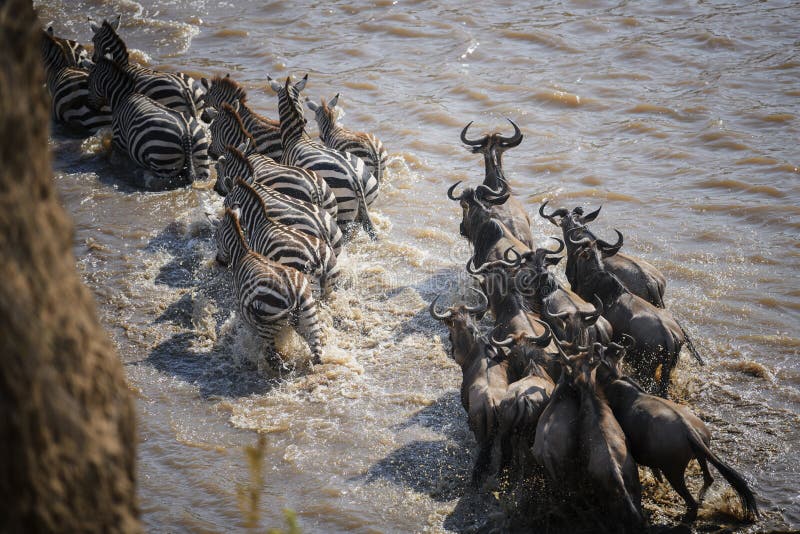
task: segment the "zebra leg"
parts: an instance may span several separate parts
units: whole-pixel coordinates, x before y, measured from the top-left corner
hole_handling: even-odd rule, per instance
[[[308,286],[306,286],[305,291],[299,295],[296,315],[298,319],[296,328],[298,332],[308,344],[312,354],[312,360],[314,364],[318,364],[322,363],[322,330],[319,320],[316,303],[312,294]]]

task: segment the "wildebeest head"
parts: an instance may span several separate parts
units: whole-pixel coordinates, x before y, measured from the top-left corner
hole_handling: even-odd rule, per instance
[[[603,306],[601,301],[595,296],[593,310],[582,310],[576,307],[571,307],[562,310],[552,309],[552,303],[548,301],[542,311],[542,315],[552,327],[555,334],[567,350],[572,350],[572,348],[587,345],[590,339],[589,328],[594,325],[602,315]]]
[[[441,295],[437,295],[429,306],[429,312],[433,318],[444,323],[448,329],[451,348],[451,356],[459,365],[463,365],[470,354],[475,354],[474,351],[485,350],[480,346],[483,342],[483,337],[478,329],[474,316],[485,313],[488,305],[488,301],[483,293],[473,289],[481,298],[481,302],[473,306],[462,304],[449,307],[442,311],[437,311],[436,304]],[[492,348],[492,356],[496,355]]]
[[[459,201],[462,211],[462,220],[460,226],[460,234],[472,241],[478,233],[478,229],[491,219],[491,214],[486,205],[500,205],[506,202],[510,195],[507,186],[504,182],[498,190],[494,190],[484,185],[480,185],[475,188],[465,188],[460,195],[455,195],[454,191],[462,181],[458,181],[447,190],[448,199]]]
[[[467,124],[461,133],[461,139],[471,152],[476,153],[480,153],[484,155],[486,174],[484,184],[492,186],[505,181],[505,179],[502,168],[502,154],[508,149],[518,146],[523,141],[523,136],[518,126],[509,119],[508,120],[514,128],[514,134],[509,137],[503,136],[498,133],[493,133],[485,135],[481,138],[473,140],[467,138],[467,132],[472,123]]]
[[[597,242],[597,247],[602,253],[604,257],[612,256],[618,252],[622,245],[622,235],[617,231],[619,238],[617,243],[611,244],[603,240],[599,239],[587,228],[586,224],[595,220],[601,211],[601,207],[585,215],[583,208],[579,206],[574,208],[570,213],[564,208],[559,208],[548,214],[544,210],[549,201],[544,201],[538,210],[541,216],[562,229],[564,237],[567,242],[568,256],[573,253],[574,248],[568,238],[570,236],[574,239],[579,239],[587,237]]]
[[[621,248],[624,239],[622,233],[618,230],[614,229],[618,236],[618,240],[616,244],[611,245],[604,241],[588,236],[584,236],[576,240],[576,236],[580,235],[585,231],[585,227],[578,227],[569,231],[566,237],[569,249],[568,254],[576,260],[576,274],[580,280],[586,275],[594,272],[606,270],[601,258],[614,254]]]

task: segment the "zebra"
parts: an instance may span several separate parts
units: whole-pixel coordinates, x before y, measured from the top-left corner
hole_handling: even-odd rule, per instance
[[[215,108],[219,114],[226,104],[233,107],[240,118],[242,129],[254,137],[256,151],[278,161],[282,158],[282,146],[279,122],[260,115],[252,111],[247,104],[247,94],[244,88],[228,75],[224,77],[216,76],[209,82],[206,78],[201,78],[201,83],[206,90],[204,97],[204,104]],[[215,152],[219,155],[227,144],[238,146],[244,139],[240,136],[228,133],[228,128],[236,128],[230,116],[223,119],[224,125],[219,124],[214,139],[218,136],[226,140]],[[216,116],[214,123],[220,118]]]
[[[300,93],[307,83],[308,74],[298,82],[292,85],[288,76],[283,86],[268,76],[269,84],[278,96],[282,140],[284,151],[282,163],[299,166],[316,172],[331,186],[337,199],[339,225],[352,227],[352,223],[359,222],[372,239],[377,239],[377,234],[369,215],[368,207],[378,195],[378,184],[374,176],[366,169],[363,160],[353,155],[334,150],[314,142],[305,131],[306,121],[299,99]]]
[[[274,160],[279,160],[282,155],[282,148],[280,140],[280,131],[278,127],[270,131],[251,119],[249,127],[243,117],[252,117],[254,114],[241,104],[237,99],[233,104],[222,103],[220,107],[216,107],[216,115],[210,126],[211,135],[213,140],[211,148],[211,155],[218,158],[227,146],[238,146],[248,140],[252,140],[251,146],[254,151]]]
[[[227,146],[224,153],[216,161],[217,180],[213,189],[223,198],[232,187],[234,177],[242,177],[247,183],[257,182],[271,187],[275,190],[295,198],[309,202],[324,209],[332,218],[337,219],[338,207],[336,198],[328,185],[317,173],[298,167],[280,164],[271,158],[253,151],[253,143],[249,140],[237,147]]]
[[[102,57],[89,74],[89,106],[97,106],[108,101],[112,110],[113,145],[118,150],[127,154],[137,163],[154,174],[158,179],[148,179],[141,185],[149,189],[161,189],[182,186],[196,179],[207,179],[210,175],[210,160],[207,153],[208,141],[205,130],[199,120],[187,117],[142,94],[135,93],[135,83],[127,71],[118,65],[109,57]]]
[[[325,241],[281,223],[269,215],[275,211],[268,209],[263,199],[254,188],[240,180],[236,184],[229,197],[241,199],[241,203],[235,204],[226,198],[227,207],[240,206],[241,210],[240,219],[243,226],[248,232],[248,240],[252,249],[271,260],[296,269],[311,276],[322,295],[329,295],[339,273],[334,252]],[[235,190],[241,188],[241,193]]]
[[[325,145],[336,150],[353,154],[364,160],[366,166],[375,177],[379,185],[382,183],[387,164],[388,154],[382,142],[373,134],[361,132],[353,132],[337,124],[335,109],[340,95],[337,93],[327,104],[323,98],[319,106],[311,100],[306,101],[308,107],[314,112],[319,129],[320,138]]]
[[[99,60],[109,54],[114,61],[127,72],[134,82],[135,92],[149,97],[154,100],[191,118],[199,117],[203,109],[202,86],[198,84],[190,77],[182,73],[171,73],[152,70],[130,62],[128,50],[126,45],[116,32],[119,26],[120,18],[119,15],[111,22],[105,21],[99,26],[90,20],[91,27],[94,33],[92,39],[94,46],[92,61],[98,64]]]
[[[321,363],[323,337],[315,300],[308,280],[303,273],[270,260],[250,249],[242,229],[238,211],[226,208],[224,217],[218,225],[214,235],[217,246],[216,262],[224,266],[231,266],[239,313],[246,324],[267,342],[268,357],[272,359],[275,354],[274,340],[276,335],[285,324],[292,324],[310,347],[314,364]]]
[[[77,57],[66,39],[54,37],[50,31],[44,31],[42,38],[42,55],[46,72],[47,87],[51,97],[51,117],[57,122],[72,127],[92,131],[111,125],[111,110],[107,106],[99,109],[94,109],[88,105],[88,73],[77,66]]]
[[[69,62],[69,66],[87,70],[93,66],[94,64],[89,57],[88,51],[79,43],[76,41],[55,36],[53,26],[49,25],[44,32],[63,47]]]
[[[279,223],[324,241],[333,251],[337,257],[342,251],[342,233],[335,220],[327,212],[312,204],[281,193],[268,186],[257,183],[249,184],[240,178],[237,178],[231,191],[225,198],[224,205],[229,206],[246,202],[250,196],[246,188],[250,187],[259,195],[264,202],[267,216]]]

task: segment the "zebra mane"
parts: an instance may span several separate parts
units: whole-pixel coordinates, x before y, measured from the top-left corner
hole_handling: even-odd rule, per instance
[[[255,176],[255,171],[251,163],[245,154],[236,147],[229,145],[225,146],[228,156],[239,161],[249,170],[251,176]],[[251,138],[251,143],[253,142]]]
[[[233,117],[235,121],[250,143],[250,147],[256,147],[256,142],[251,133],[247,129],[240,115],[234,107],[227,103],[222,103],[220,111],[228,114]],[[240,100],[240,104],[242,105],[245,103]]]
[[[244,181],[241,177],[237,177],[235,181],[235,185],[243,188],[247,195],[251,196],[253,200],[257,202],[261,209],[266,219],[271,220],[270,218],[266,216],[267,211],[267,207],[264,201],[255,189],[251,185]]]
[[[247,101],[247,94],[245,89],[228,75],[224,76],[217,75],[212,80],[212,86],[217,84],[223,88],[223,90],[230,90],[235,98],[239,100],[241,104],[245,104]]]
[[[238,216],[231,208],[225,207],[225,215],[230,217],[233,223],[234,229],[241,244],[246,252],[249,252],[250,250],[249,244],[246,238]]]

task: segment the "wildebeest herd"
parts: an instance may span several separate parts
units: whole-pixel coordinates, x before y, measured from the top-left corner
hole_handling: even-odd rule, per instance
[[[345,242],[361,227],[375,240],[377,234],[368,210],[377,197],[388,155],[381,141],[372,134],[353,132],[337,124],[336,111],[339,95],[318,105],[307,100],[308,107],[315,112],[322,143],[312,140],[308,134],[300,94],[307,82],[307,76],[293,84],[289,78],[282,84],[266,77],[278,97],[279,121],[263,117],[249,107],[245,89],[228,75],[196,81],[184,74],[163,72],[136,65],[119,33],[120,17],[97,24],[91,21],[93,48],[92,58],[80,43],[55,36],[52,26],[43,31],[42,49],[54,121],[89,132],[111,125],[113,149],[140,167],[133,184],[148,190],[169,189],[210,178],[211,158],[216,158],[217,179],[213,189],[224,198],[224,216],[214,220],[217,263],[231,266],[241,318],[266,341],[268,359],[277,360],[273,338],[287,323],[293,325],[309,345],[314,363],[321,362],[323,337],[316,300],[329,296],[340,272],[336,262]]]
[[[500,472],[516,480],[539,471],[548,487],[538,492],[588,496],[601,512],[595,518],[605,531],[645,529],[638,465],[649,467],[660,481],[662,474],[688,506],[683,520],[692,522],[713,479],[707,466],[710,461],[738,493],[747,519],[759,515],[755,499],[745,480],[710,450],[710,430],[690,409],[667,399],[670,377],[684,343],[702,366],[703,362],[683,327],[664,306],[665,278],[653,265],[620,252],[624,237],[618,230],[615,244],[600,239],[586,226],[598,217],[600,209],[587,213],[582,208],[549,210],[545,201],[538,213],[563,231],[554,248],[536,248],[528,214],[513,194],[502,170],[502,153],[522,143],[522,131],[512,122],[514,134],[506,137],[496,133],[470,140],[466,125],[460,139],[474,152],[484,155],[485,173],[483,184],[457,191],[460,181],[449,188],[446,195],[462,207],[461,234],[472,244],[473,254],[465,268],[476,280],[477,305],[457,304],[440,310],[438,295],[430,305],[430,314],[448,327],[452,358],[462,367],[461,400],[479,448],[472,479],[479,487],[498,464]],[[691,459],[697,459],[705,479],[697,501],[688,490],[683,476]],[[568,288],[551,271],[565,256]],[[489,333],[482,332],[478,324],[488,310],[495,321]],[[499,443],[499,460],[493,457]]]
[[[553,491],[590,495],[605,512],[602,519],[608,530],[644,528],[638,465],[650,467],[659,479],[662,474],[688,505],[685,520],[694,521],[699,505],[686,486],[683,474],[692,458],[699,462],[704,478],[700,501],[713,480],[707,465],[710,461],[738,493],[747,517],[758,516],[756,501],[745,480],[710,450],[710,431],[689,409],[666,399],[671,375],[684,344],[701,365],[703,361],[679,321],[664,307],[665,278],[652,264],[622,253],[623,233],[612,243],[600,239],[587,227],[601,212],[540,206],[539,214],[562,230],[554,248],[539,248],[525,206],[514,196],[502,170],[502,153],[522,143],[522,131],[512,122],[514,134],[468,138],[469,123],[460,134],[463,143],[484,157],[485,173],[482,184],[457,191],[457,182],[446,193],[462,207],[461,233],[474,249],[465,269],[476,279],[477,304],[438,308],[439,296],[430,305],[430,314],[448,327],[452,355],[463,371],[461,399],[480,450],[473,469],[474,483],[481,484],[497,462],[503,473],[520,478],[538,469]],[[250,108],[244,87],[227,75],[196,81],[184,74],[155,71],[131,62],[128,48],[117,33],[120,18],[92,24],[93,57],[78,43],[56,37],[51,27],[44,31],[42,45],[54,121],[88,131],[111,126],[113,147],[143,170],[133,183],[148,190],[170,189],[209,178],[212,158],[217,159],[215,191],[224,197],[224,216],[215,222],[216,261],[231,266],[241,318],[267,342],[269,358],[275,357],[274,336],[287,323],[294,325],[310,347],[314,362],[321,362],[323,336],[316,301],[330,294],[339,274],[336,257],[360,226],[374,239],[377,234],[369,213],[386,171],[386,149],[374,135],[350,132],[336,123],[337,97],[306,105],[315,112],[322,144],[309,138],[300,96],[308,80],[267,81],[278,97],[279,120],[263,117]],[[490,333],[482,332],[479,324],[488,310],[495,321]],[[551,271],[564,259],[568,288]]]

